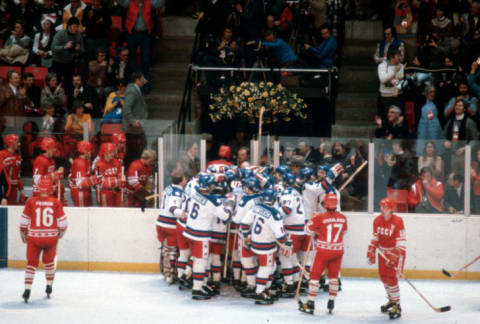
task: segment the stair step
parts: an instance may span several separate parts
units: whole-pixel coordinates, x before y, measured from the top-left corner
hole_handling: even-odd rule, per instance
[[[332,126],[332,137],[355,138],[370,138],[374,137],[375,130],[375,126],[360,126],[344,125],[337,123]]]
[[[370,93],[354,93],[342,92],[341,95],[337,96],[336,102],[336,106],[337,110],[341,109],[360,108],[364,108],[368,109],[368,108],[377,106],[377,97],[376,93],[368,94]]]
[[[339,108],[337,105],[335,110],[336,120],[349,120],[354,122],[367,121],[371,123],[373,122],[377,110],[376,106],[367,107],[347,108]]]
[[[146,97],[146,101],[148,105],[176,105],[180,106],[182,101],[183,93],[183,86],[180,90],[175,92],[169,91],[165,91],[161,90],[157,93],[153,92]]]
[[[345,20],[345,34],[346,44],[350,39],[359,40],[378,40],[382,39],[383,35],[383,27],[381,21],[375,21],[361,20],[363,21],[355,20]]]
[[[348,56],[357,57],[370,57],[373,62],[373,56],[377,47],[377,43],[381,38],[377,40],[347,40],[343,47],[342,52],[343,57],[350,57]]]
[[[180,105],[149,105],[149,119],[156,119],[177,120],[179,113],[180,109]]]
[[[345,65],[346,66],[352,65],[357,66],[363,66],[368,67],[374,70],[376,70],[377,65],[376,64],[373,59],[373,53],[372,55],[366,56],[343,56],[341,62],[342,66],[341,69],[343,69]]]
[[[340,97],[342,93],[347,92],[353,92],[367,94],[372,94],[376,95],[378,91],[378,87],[375,81],[350,80],[344,78],[340,78],[339,85],[339,95]]]
[[[195,29],[198,21],[190,17],[172,16],[162,18],[163,36],[172,36],[193,37],[195,34]]]

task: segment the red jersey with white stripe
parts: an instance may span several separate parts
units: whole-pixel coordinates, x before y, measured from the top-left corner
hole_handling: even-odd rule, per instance
[[[23,190],[23,184],[20,177],[21,167],[22,160],[20,155],[16,153],[12,153],[6,149],[0,151],[0,164],[2,164],[6,171],[9,177],[11,185],[18,185],[21,190]]]
[[[83,184],[86,178],[91,176],[91,163],[89,159],[85,159],[83,158],[79,157],[74,160],[70,171],[69,180],[69,185],[71,189],[88,189],[88,187]]]
[[[64,231],[67,227],[67,219],[63,209],[62,203],[56,197],[31,197],[26,203],[21,220],[20,229],[24,232],[28,232],[29,237],[43,238],[50,237],[57,237],[60,230]]]
[[[393,214],[387,222],[382,215],[377,216],[374,221],[373,226],[373,233],[372,244],[376,246],[381,249],[387,250],[395,248],[399,248],[405,251],[406,249],[406,237],[404,224],[402,218],[398,216]]]
[[[152,173],[152,165],[145,165],[140,158],[139,160],[133,161],[130,165],[127,171],[126,178],[127,176],[127,188],[131,193],[143,185],[144,188],[147,184],[147,182],[153,182]]]
[[[55,171],[55,163],[53,159],[51,158],[47,158],[44,154],[40,155],[36,158],[35,159],[33,163],[33,192],[34,194],[38,194],[38,183],[40,180],[42,176],[49,175],[53,174]]]
[[[102,158],[100,158],[97,162],[95,166],[95,171],[98,175],[102,176],[102,190],[105,183],[108,179],[109,178],[121,179],[122,178],[121,169],[122,171],[122,166],[120,162],[116,159],[114,158],[109,162],[108,162]]]
[[[326,211],[328,212],[314,214],[311,220],[309,220],[306,226],[306,230],[307,234],[316,234],[316,247],[317,249],[333,251],[343,251],[344,249],[343,237],[347,230],[347,220],[345,216],[338,212],[334,212]]]

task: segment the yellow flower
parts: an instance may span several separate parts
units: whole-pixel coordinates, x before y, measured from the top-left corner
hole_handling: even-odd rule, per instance
[[[269,94],[267,93],[269,92],[264,91],[266,92],[263,92],[262,96],[265,98],[267,98]]]
[[[248,97],[247,101],[250,103],[253,102],[254,98],[252,97]]]
[[[224,89],[222,87],[220,90],[221,95],[222,94],[224,94]]]
[[[282,104],[283,106],[284,104],[284,106],[288,104],[288,102],[287,101],[283,101]]]
[[[232,87],[231,85],[229,89],[231,93],[232,92],[235,90],[235,86],[232,85]]]
[[[267,86],[270,87],[274,86],[273,85],[273,83],[271,82],[267,82]]]
[[[276,105],[277,103],[278,102],[274,99],[272,99],[270,103],[272,104],[270,105]]]
[[[250,96],[250,92],[247,90],[246,89],[243,93],[244,96]]]
[[[270,93],[271,97],[272,96],[276,94],[276,91],[275,90],[271,90]]]
[[[238,93],[242,91],[242,88],[241,87],[237,87],[236,90]]]
[[[259,83],[259,88],[263,88],[265,84],[263,81]]]

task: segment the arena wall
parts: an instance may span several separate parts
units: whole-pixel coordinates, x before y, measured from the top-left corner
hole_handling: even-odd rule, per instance
[[[91,270],[141,272],[158,272],[159,253],[155,227],[156,211],[148,208],[143,214],[140,209],[108,208],[67,208],[65,210],[68,216],[69,228],[63,239],[58,242],[58,269],[81,270]],[[406,226],[407,244],[406,275],[413,278],[445,279],[440,270],[444,268],[451,270],[457,270],[475,257],[480,253],[480,218],[457,215],[438,215],[404,214],[403,218]],[[366,253],[371,234],[374,215],[366,213],[346,213],[348,220],[348,231],[345,238],[346,250],[343,262],[342,276],[373,277],[377,276],[376,267],[367,265]],[[23,268],[25,264],[25,245],[21,241],[19,234],[19,224],[23,207],[8,207],[8,266],[12,268]],[[465,274],[458,276],[458,279],[480,280],[480,262],[471,267]]]

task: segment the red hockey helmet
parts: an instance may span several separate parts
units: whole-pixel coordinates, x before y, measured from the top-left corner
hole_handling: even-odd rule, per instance
[[[56,144],[54,139],[49,137],[46,137],[42,139],[42,141],[40,145],[41,149],[45,151],[45,152],[50,150],[54,148],[55,148]]]
[[[12,147],[14,143],[18,141],[19,139],[18,135],[14,134],[9,134],[4,137],[4,143],[7,148]]]
[[[102,143],[100,148],[99,153],[100,156],[104,156],[104,155],[115,151],[116,148],[114,144],[112,143],[106,142],[108,143]]]
[[[77,149],[79,153],[83,154],[87,154],[87,153],[92,151],[92,144],[88,141],[81,141],[77,143]]]
[[[337,196],[333,193],[329,193],[325,196],[324,200],[324,204],[325,208],[330,210],[334,210],[337,208],[338,202]]]
[[[126,141],[126,136],[124,132],[117,132],[112,134],[112,141],[114,144],[125,143]]]
[[[396,206],[396,201],[393,199],[388,197],[381,199],[380,205],[381,207],[385,207],[391,210],[394,210]]]
[[[53,181],[51,176],[49,175],[45,176],[42,176],[39,182],[38,189],[39,187],[39,192],[45,194],[51,194],[53,191]]]
[[[218,152],[218,155],[220,158],[229,159],[231,155],[231,148],[229,146],[225,145],[221,145]]]

